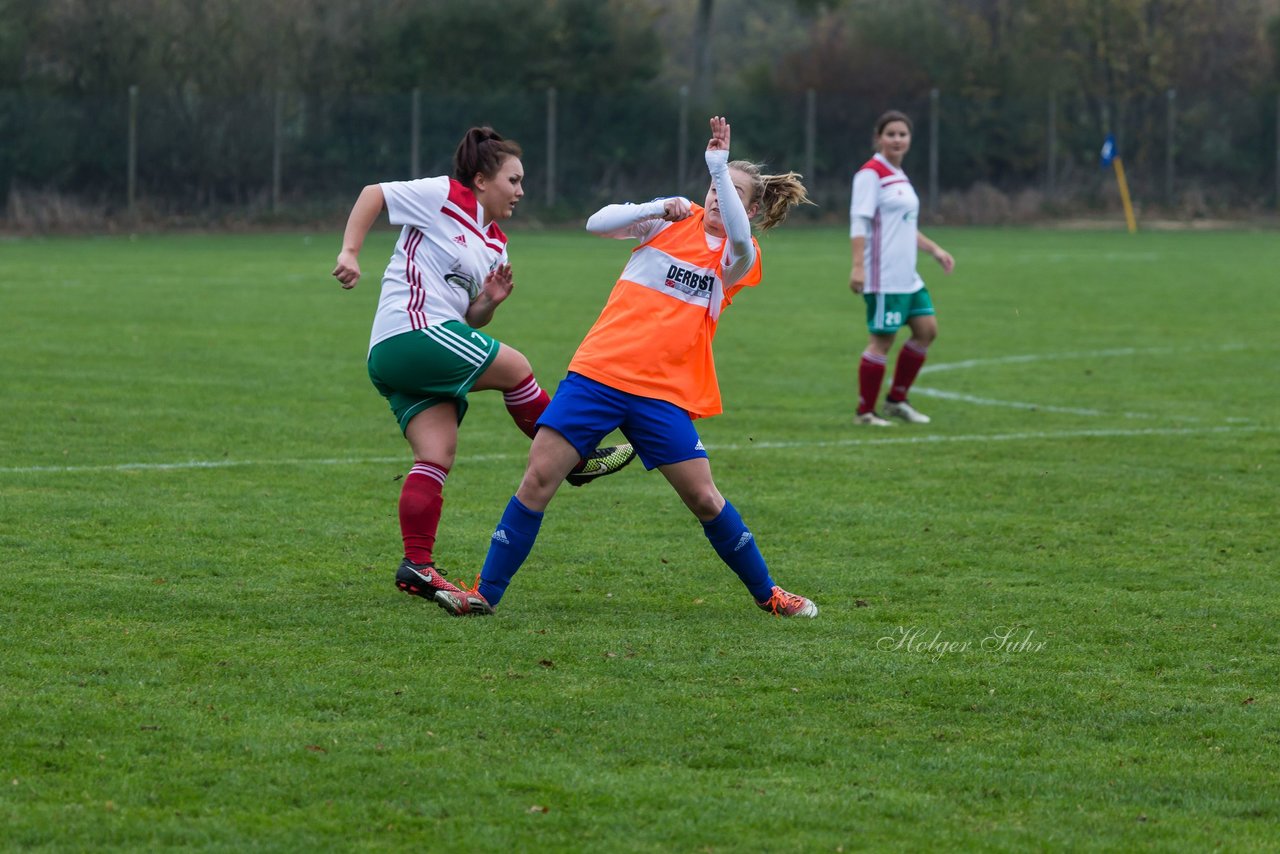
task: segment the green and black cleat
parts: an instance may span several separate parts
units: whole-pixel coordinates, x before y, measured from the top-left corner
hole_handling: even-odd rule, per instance
[[[599,478],[607,476],[621,470],[636,458],[636,452],[631,444],[625,443],[615,446],[596,449],[575,469],[566,476],[566,481],[573,486],[581,486]]]

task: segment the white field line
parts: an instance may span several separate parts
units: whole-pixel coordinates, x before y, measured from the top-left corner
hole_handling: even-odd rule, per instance
[[[1058,406],[1018,401],[1008,401],[986,398],[960,393],[943,391],[914,385],[911,390],[913,395],[950,400],[978,405],[1018,409],[1022,410],[1097,417],[1119,417],[1129,419],[1151,419],[1159,417],[1148,413],[1130,412],[1110,413],[1095,409]],[[1178,415],[1172,420],[1195,423],[1203,420],[1193,416]],[[1248,419],[1235,419],[1239,421],[1248,421]]]
[[[708,446],[709,450],[723,451],[757,449],[798,449],[886,445],[939,444],[977,442],[981,443],[1082,438],[1109,438],[1163,436],[1183,436],[1234,433],[1280,432],[1280,428],[1257,425],[1173,428],[1089,429],[1054,431],[1033,431],[998,434],[932,435],[833,440],[810,442],[757,442]]]
[[[69,473],[190,470],[270,466],[300,467],[406,463],[408,456],[392,457],[309,458],[289,458],[273,460],[194,460],[179,462],[155,463],[132,463],[74,466],[41,466],[0,468],[0,474],[17,473]],[[499,461],[528,455],[504,454],[467,456],[467,462]]]
[[[960,393],[942,391],[913,385],[910,394],[928,397],[964,402],[979,405],[1013,408],[1031,411],[1041,411],[1066,414],[1090,416],[1102,416],[1107,413],[1094,409],[1063,407],[1016,401],[1005,401],[974,396]],[[1155,416],[1139,413],[1122,413],[1123,417],[1132,418],[1150,418]]]
[[[1153,355],[1169,355],[1183,351],[1231,352],[1246,349],[1242,343],[1231,344],[1200,348],[1157,347],[1153,348],[1117,348],[1102,350],[1004,356],[931,365],[927,364],[921,369],[920,374],[970,369],[990,366],[1091,358],[1112,358]],[[1096,417],[1108,416],[1132,419],[1150,419],[1158,416],[1136,412],[1108,413],[1095,409],[1058,406],[1018,401],[1007,401],[914,386],[911,393],[921,396],[958,401],[978,405]],[[1197,422],[1202,419],[1182,415],[1178,420],[1185,422]]]
[[[1166,436],[1184,436],[1279,432],[1280,427],[1253,425],[1173,428],[1087,429],[1052,431],[1034,431],[994,434],[940,435],[837,439],[825,441],[757,442],[708,445],[708,450],[719,452],[761,450],[777,450],[872,446],[1065,440],[1079,438],[1112,438]],[[321,466],[355,466],[373,464],[407,464],[406,456],[388,456],[343,458],[193,461],[170,463],[129,463],[113,465],[0,467],[0,474],[121,472],[136,471],[164,471],[269,466],[314,467]],[[468,462],[524,460],[525,454],[490,454],[466,457]]]
[[[1237,425],[1201,428],[1096,429],[943,436],[935,435],[846,439],[811,442],[754,442],[746,444],[709,445],[708,450],[731,451],[754,449],[794,449],[882,445],[1050,440],[1084,437],[1117,437],[1262,432],[1275,432],[1273,428],[1238,423],[1248,419],[1230,418]],[[404,463],[406,458],[401,456],[308,459],[191,461],[162,463],[127,463],[111,465],[0,467],[0,474],[162,471],[268,466],[306,467]],[[1190,350],[1225,352],[1247,349],[1243,344],[1228,344],[1215,347],[1195,348],[1128,348],[1060,353],[1015,355],[923,366],[921,374],[995,365],[1087,358],[1108,358],[1136,355],[1164,355]],[[919,387],[912,390],[921,395],[976,404],[1088,416],[1102,416],[1107,414],[1098,410],[998,400]],[[491,454],[466,457],[469,462],[499,461],[525,458],[525,454]],[[1150,418],[1155,416],[1139,413],[1121,413],[1125,418]],[[1191,417],[1182,421],[1197,421]]]
[[[1112,358],[1132,356],[1161,355],[1171,355],[1184,352],[1233,352],[1247,349],[1244,344],[1233,343],[1225,345],[1197,348],[1179,347],[1125,348],[1057,353],[1027,354],[975,359],[937,364],[925,364],[920,371],[920,375],[989,366],[1091,358]]]

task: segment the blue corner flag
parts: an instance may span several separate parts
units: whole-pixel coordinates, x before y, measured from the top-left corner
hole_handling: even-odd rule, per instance
[[[1100,158],[1100,166],[1105,167],[1111,165],[1117,154],[1115,139],[1113,134],[1108,134],[1101,149]]]
[[[1100,164],[1103,169],[1109,166],[1114,167],[1119,191],[1124,208],[1128,229],[1130,233],[1136,232],[1136,222],[1125,176],[1122,160],[1119,154],[1113,134],[1108,134],[1101,149],[1100,156]]]

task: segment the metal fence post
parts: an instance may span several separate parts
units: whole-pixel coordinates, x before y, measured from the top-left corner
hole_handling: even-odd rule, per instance
[[[1166,92],[1167,106],[1166,140],[1165,185],[1165,204],[1171,207],[1174,203],[1175,145],[1176,123],[1176,91],[1173,87]]]
[[[271,209],[273,214],[278,213],[280,208],[282,184],[282,131],[283,91],[277,88],[275,95],[273,122],[272,188]]]
[[[682,194],[685,190],[688,164],[687,160],[689,131],[688,125],[689,115],[689,86],[680,86],[679,91],[679,100],[677,138],[677,183],[676,192]]]
[[[1047,135],[1048,148],[1047,179],[1046,195],[1051,201],[1054,197],[1056,192],[1056,162],[1057,158],[1056,109],[1056,90],[1050,90],[1049,97]]]
[[[546,111],[546,144],[547,150],[546,173],[547,177],[546,192],[546,204],[548,208],[554,206],[556,198],[557,97],[557,91],[555,87],[551,87],[547,90]]]
[[[939,108],[940,92],[937,87],[930,90],[930,132],[929,155],[929,210],[931,215],[936,214],[938,202],[938,194]]]
[[[411,178],[417,178],[420,174],[420,111],[421,89],[416,87],[411,92],[411,118],[410,141],[410,170],[409,174]]]
[[[126,182],[126,189],[127,211],[132,218],[136,213],[137,142],[137,122],[139,90],[137,85],[130,85],[128,89],[128,124]]]
[[[806,93],[805,149],[803,172],[805,179],[813,186],[814,178],[816,139],[816,90],[810,87]]]

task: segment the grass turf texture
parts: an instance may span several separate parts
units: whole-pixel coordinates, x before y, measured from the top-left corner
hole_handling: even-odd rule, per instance
[[[851,427],[855,364],[865,340],[862,304],[847,292],[847,240],[839,230],[788,228],[766,238],[766,283],[729,309],[716,344],[727,414],[699,424],[720,486],[752,527],[779,583],[820,603],[818,620],[782,621],[759,613],[661,477],[637,468],[555,499],[536,548],[494,620],[456,620],[391,585],[400,552],[395,500],[409,457],[388,410],[366,380],[362,357],[391,233],[375,233],[363,253],[364,283],[345,294],[329,278],[338,235],[26,240],[2,245],[0,477],[3,651],[0,655],[0,825],[5,846],[40,848],[421,848],[465,850],[818,850],[962,848],[1256,849],[1273,845],[1280,815],[1275,481],[1279,458],[1274,233],[1138,234],[936,230],[959,264],[950,278],[922,259],[942,330],[912,399],[935,423],[884,430]],[[522,232],[511,238],[518,288],[489,330],[524,351],[551,390],[625,260],[627,245],[571,233]],[[493,392],[474,395],[447,493],[438,557],[458,575],[475,573],[528,448]]]

